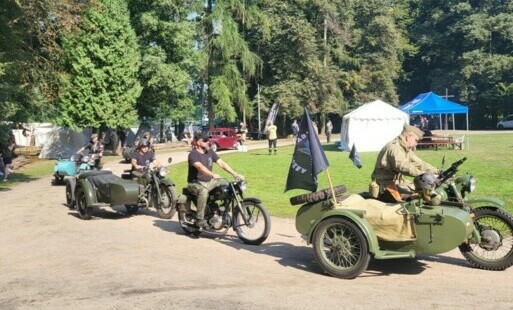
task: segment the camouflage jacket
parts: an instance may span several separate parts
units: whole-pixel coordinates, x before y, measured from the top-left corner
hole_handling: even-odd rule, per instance
[[[415,177],[430,169],[433,173],[437,173],[438,169],[435,167],[425,162],[415,155],[413,151],[408,148],[402,136],[399,136],[383,147],[377,158],[374,170],[372,174],[372,180],[381,186],[391,182],[398,184],[404,184],[405,182],[404,176],[410,176]]]

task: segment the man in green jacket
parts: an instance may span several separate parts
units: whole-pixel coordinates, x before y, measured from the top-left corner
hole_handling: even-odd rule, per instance
[[[408,176],[415,177],[429,170],[434,173],[438,172],[437,168],[424,161],[414,154],[414,150],[418,142],[422,138],[423,133],[419,128],[409,125],[405,125],[401,134],[382,148],[377,158],[374,170],[371,177],[372,181],[370,188],[370,192],[373,197],[384,201],[391,202],[403,201],[405,197],[409,196],[414,188],[413,185],[405,180],[404,176]]]

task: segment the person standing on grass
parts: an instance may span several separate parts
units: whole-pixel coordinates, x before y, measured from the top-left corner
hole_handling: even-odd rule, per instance
[[[299,130],[299,126],[296,119],[295,121],[294,119],[294,121],[291,126],[293,134],[293,139],[295,145],[297,137]]]
[[[276,156],[277,152],[277,126],[272,123],[274,122],[270,121],[269,121],[267,129],[268,139],[268,151],[270,156],[273,151]]]
[[[3,173],[3,181],[8,181],[8,177],[13,171],[12,158],[13,160],[14,150],[16,145],[14,139],[11,137],[9,137],[6,148],[2,154],[3,168],[4,166]]]
[[[326,131],[327,143],[331,143],[330,142],[333,126],[331,120],[328,120],[327,124],[326,122]]]

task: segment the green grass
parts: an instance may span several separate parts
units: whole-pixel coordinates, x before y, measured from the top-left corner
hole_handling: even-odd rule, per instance
[[[513,148],[513,134],[490,134],[486,135],[470,135],[470,150],[418,150],[415,154],[439,168],[445,155],[445,167],[464,156],[469,159],[460,167],[460,173],[470,172],[477,178],[477,188],[471,197],[484,196],[498,197],[506,202],[506,210],[513,212],[513,180],[512,176],[513,168],[512,154]],[[303,190],[292,190],[284,193],[285,184],[293,152],[293,146],[279,148],[278,155],[268,155],[266,149],[259,150],[243,153],[220,154],[221,158],[238,172],[244,175],[248,183],[247,197],[256,197],[261,199],[272,215],[283,217],[291,217],[295,215],[298,207],[289,205],[289,197],[308,192]],[[324,149],[330,164],[328,171],[334,185],[345,184],[350,192],[356,192],[367,191],[371,173],[377,156],[377,152],[365,153],[359,153],[364,166],[360,169],[356,168],[348,157],[348,152],[342,152],[332,145],[324,145]],[[187,163],[181,163],[172,166],[170,177],[176,183],[179,190],[186,185]],[[326,171],[318,175],[320,189],[328,187],[328,179]],[[213,170],[224,176],[229,177],[217,164]]]
[[[26,182],[38,179],[44,177],[46,177],[53,172],[53,167],[56,161],[54,160],[36,160],[29,162],[29,164],[16,170],[15,173],[9,175],[7,182],[0,181],[0,192],[8,190],[12,186],[17,183]]]

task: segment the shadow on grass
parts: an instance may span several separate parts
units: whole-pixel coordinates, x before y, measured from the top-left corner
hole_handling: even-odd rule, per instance
[[[0,178],[0,192],[5,191],[11,190],[12,186],[20,183],[24,183],[40,179],[42,177],[32,177],[23,173],[20,173],[16,172],[10,175],[9,176],[8,181],[3,181],[3,178]]]

